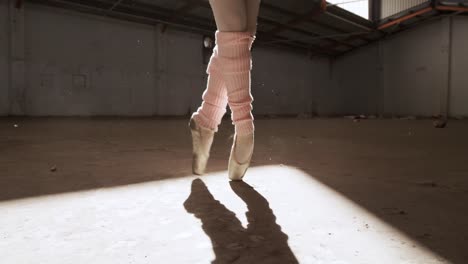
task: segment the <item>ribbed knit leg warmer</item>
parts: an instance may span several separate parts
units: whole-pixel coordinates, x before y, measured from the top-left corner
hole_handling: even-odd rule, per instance
[[[250,72],[252,67],[251,54],[251,48],[255,37],[249,32],[224,32],[216,31],[216,44],[218,48],[217,53],[218,58],[217,62],[221,71],[224,82],[227,92],[228,103],[231,109],[232,115],[232,120],[235,127],[235,131],[237,135],[246,135],[254,132],[253,116],[251,112],[253,98],[251,94],[251,76]]]
[[[227,91],[224,82],[219,66],[218,57],[218,48],[216,45],[215,47],[206,71],[209,75],[208,76],[207,87],[202,96],[203,101],[202,104],[192,116],[198,125],[218,132],[218,127],[221,122],[222,118],[226,112],[226,108],[228,103]]]
[[[251,112],[253,98],[251,94],[251,75],[250,73],[252,65],[250,51],[255,37],[248,32],[224,32],[216,31],[216,45],[207,68],[208,78],[207,87],[202,96],[203,102],[193,117],[200,126],[216,131],[226,111],[227,104],[229,104],[232,114],[232,120],[235,127],[236,134],[241,135],[249,134],[254,132],[253,116]]]

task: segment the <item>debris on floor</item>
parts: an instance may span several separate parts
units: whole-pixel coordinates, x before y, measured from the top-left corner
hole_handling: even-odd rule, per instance
[[[344,118],[353,120],[353,122],[357,123],[361,121],[361,120],[370,119],[374,119],[377,117],[374,115],[370,116],[362,115],[352,115],[348,116],[344,116]]]
[[[447,124],[447,121],[446,120],[442,120],[440,119],[435,121],[434,120],[433,124],[435,128],[445,128]]]
[[[358,120],[361,119],[367,119],[369,118],[365,115],[352,115],[348,116],[345,116],[346,119]]]
[[[388,214],[397,215],[408,215],[408,213],[404,210],[394,207],[385,207],[381,209],[383,210],[383,211]]]
[[[420,235],[416,236],[419,238],[430,238],[431,236],[432,235],[428,233],[425,233]]]
[[[416,120],[416,117],[414,116],[404,116],[406,117],[402,117],[399,119],[404,120]]]
[[[250,240],[254,242],[260,242],[266,239],[262,236],[258,235],[252,235],[248,237],[250,238]]]
[[[426,181],[424,182],[420,182],[417,184],[423,186],[428,187],[438,187],[438,184],[436,182],[432,181]]]
[[[309,113],[302,113],[298,114],[296,118],[299,119],[309,119],[313,118],[313,115]]]
[[[232,244],[228,244],[226,247],[231,250],[237,250],[245,248],[245,246],[244,246],[239,243],[230,243]]]

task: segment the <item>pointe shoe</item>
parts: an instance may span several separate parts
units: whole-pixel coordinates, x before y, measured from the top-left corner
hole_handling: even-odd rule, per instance
[[[207,163],[210,155],[210,151],[214,136],[215,131],[210,129],[205,128],[198,125],[192,117],[189,123],[190,131],[191,129],[193,152],[192,150],[193,157],[192,166],[192,170],[194,174],[201,175],[205,173]]]
[[[250,164],[253,152],[254,142],[254,133],[246,135],[238,136],[237,133],[234,137],[233,144],[231,150],[229,162],[228,166],[229,178],[234,181],[242,180]],[[240,147],[243,151],[237,151]]]

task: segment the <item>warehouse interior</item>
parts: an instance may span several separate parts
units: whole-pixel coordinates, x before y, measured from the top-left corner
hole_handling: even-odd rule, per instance
[[[228,181],[227,167],[234,131],[228,110],[214,139],[207,174],[199,176],[192,173],[192,146],[188,124],[190,116],[200,105],[207,82],[207,67],[216,28],[209,2],[204,0],[0,0],[0,253],[3,263],[329,263],[337,264],[352,263],[468,263],[468,73],[468,0],[261,0],[258,29],[252,53],[253,66],[251,84],[255,122],[255,147],[250,168],[242,182]]]

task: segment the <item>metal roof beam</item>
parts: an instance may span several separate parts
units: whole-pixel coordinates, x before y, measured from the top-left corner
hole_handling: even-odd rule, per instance
[[[337,27],[319,22],[315,17],[311,16],[309,16],[304,21],[305,23],[309,23],[317,25],[323,28],[324,28],[342,33],[352,33],[348,31]],[[294,17],[300,16],[300,14],[269,4],[264,4],[262,1],[262,8],[264,7],[265,8],[275,12]],[[367,42],[371,41],[371,40],[365,37],[361,36],[355,36],[351,39],[357,38],[361,39]]]
[[[421,16],[419,15],[424,14],[433,11],[433,7],[428,7],[423,9],[422,9],[413,13],[411,13],[402,17],[389,22],[382,25],[377,28],[380,30],[382,30],[405,21],[414,17]]]
[[[123,0],[117,0],[113,5],[110,9],[109,7],[109,11],[111,11],[120,4]]]
[[[262,22],[269,24],[274,25],[277,27],[283,27],[288,30],[306,35],[310,37],[320,39],[324,39],[332,43],[346,46],[351,47],[353,48],[354,46],[348,43],[334,39],[334,38],[322,35],[309,31],[294,27],[294,26],[281,23],[271,20],[259,17],[257,21]],[[268,30],[267,34],[271,36],[276,36],[279,34]]]
[[[322,1],[322,5],[318,8],[312,10],[306,13],[301,15],[297,15],[291,20],[286,23],[287,24],[277,26],[268,33],[273,34],[277,34],[283,30],[285,30],[287,26],[292,26],[300,24],[304,22],[310,17],[312,17],[321,13],[325,12],[326,5],[325,1]]]

